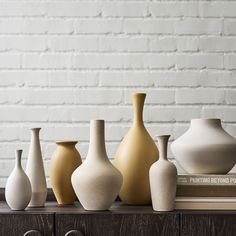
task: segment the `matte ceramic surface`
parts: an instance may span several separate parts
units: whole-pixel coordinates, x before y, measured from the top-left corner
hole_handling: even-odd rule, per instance
[[[42,156],[40,143],[39,134],[41,128],[32,128],[31,131],[31,140],[28,157],[26,169],[26,173],[28,176],[31,183],[32,191],[32,195],[31,200],[29,204],[29,207],[40,207],[44,206],[46,200],[47,194],[47,187],[45,174]]]
[[[31,186],[29,179],[22,168],[21,164],[21,160],[22,150],[16,150],[15,155],[16,155],[16,159],[15,166],[7,181],[5,191],[5,195],[6,201],[9,206],[12,210],[23,210],[26,208],[30,201],[32,193]]]
[[[104,120],[92,120],[90,123],[90,141],[88,154],[85,161],[76,169],[72,175],[72,184],[78,198],[83,207],[87,210],[105,210],[109,209],[109,208],[116,198],[120,189],[122,182],[122,176],[120,172],[111,164],[106,153],[104,135]]]
[[[222,128],[220,119],[193,119],[191,122],[190,128],[180,137],[172,143],[171,148],[175,158],[185,171],[192,174],[226,174],[232,169],[236,162],[236,140],[231,136]]]
[[[73,189],[71,182],[71,176],[75,169],[82,163],[80,155],[75,146],[78,143],[75,141],[59,141],[55,143],[57,144],[57,148],[53,154],[50,165],[50,177],[52,188],[58,204],[62,205],[73,204],[76,199],[76,195]]]
[[[134,108],[134,119],[133,124],[119,146],[115,156],[115,161],[114,163],[118,170],[119,169],[123,176],[123,184],[119,196],[124,203],[131,204],[149,204],[151,201],[151,197],[149,179],[149,170],[151,166],[154,162],[158,160],[158,150],[153,140],[147,131],[144,125],[142,116],[144,103],[146,94],[138,93],[132,94],[132,100]]]
[[[161,136],[157,136],[159,152],[159,160],[152,165],[149,173],[150,177],[150,181],[152,201],[152,206],[155,211],[170,211],[174,210],[175,206],[176,189],[177,183],[177,170],[174,164],[168,161],[167,156],[167,150],[168,140],[171,135],[163,135]]]

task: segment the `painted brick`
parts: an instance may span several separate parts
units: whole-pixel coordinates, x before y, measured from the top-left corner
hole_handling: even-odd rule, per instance
[[[99,19],[86,19],[78,20],[74,22],[75,28],[75,32],[78,34],[93,34],[91,35],[97,34],[120,33],[124,32],[123,31],[123,21],[118,19],[117,20],[111,19],[103,19],[97,18]]]
[[[200,39],[199,46],[200,50],[204,52],[204,51],[209,52],[229,52],[236,51],[236,38],[234,37],[205,37]]]
[[[147,4],[144,2],[128,2],[122,1],[124,2],[104,2],[102,5],[102,14],[106,17],[143,17],[147,16],[148,13],[147,8]]]
[[[220,104],[224,103],[224,98],[225,94],[224,90],[211,88],[203,89],[195,89],[197,88],[192,89],[188,88],[189,89],[178,89],[176,92],[176,103],[179,104]]]
[[[168,1],[165,1],[161,2],[151,2],[149,5],[149,10],[152,15],[156,17],[161,17],[159,16],[166,17],[166,16],[173,17],[192,16],[198,16],[198,2],[182,2],[174,1],[176,2]]]
[[[213,117],[222,119],[222,121],[227,122],[235,122],[236,107],[226,106],[210,106],[212,107],[207,106],[205,107],[203,107],[202,113],[204,118]]]
[[[47,176],[47,182],[49,187],[48,169],[51,157],[56,147],[55,141],[59,139],[72,139],[80,141],[77,145],[83,159],[87,156],[89,141],[89,119],[106,119],[106,147],[109,158],[113,160],[119,143],[131,125],[133,109],[130,96],[134,92],[147,92],[143,115],[146,126],[153,140],[157,134],[172,134],[169,144],[187,130],[191,119],[202,117],[217,117],[223,119],[223,125],[231,135],[236,136],[236,94],[236,2],[221,0],[213,1],[151,1],[129,0],[106,1],[102,0],[92,1],[77,0],[47,1],[27,1],[1,0],[0,6],[0,143],[0,187],[4,187],[8,176],[14,165],[14,149],[23,148],[23,166],[25,166],[30,140],[30,127],[42,127],[40,134],[42,150]],[[177,166],[179,172],[183,171],[175,161],[169,145],[168,156]]]
[[[124,32],[127,34],[173,34],[174,30],[174,21],[169,19],[144,19],[128,19],[124,21]]]
[[[234,20],[230,19],[225,19],[224,22],[224,34],[227,35],[236,35],[236,20],[232,19]]]
[[[64,1],[62,2],[59,1],[55,2],[49,2],[46,4],[47,14],[48,16],[53,17],[86,17],[91,16],[89,17],[94,17],[98,16],[101,12],[101,4],[94,2],[85,2],[87,1],[81,2],[76,2]]]
[[[182,19],[175,22],[175,33],[178,35],[206,35],[204,34],[211,35],[220,35],[222,32],[223,27],[223,23],[221,19],[210,19],[190,18],[184,18],[186,19]]]
[[[236,104],[236,91],[234,90],[227,90],[225,91],[226,95],[226,99],[225,97],[226,103],[227,104]]]

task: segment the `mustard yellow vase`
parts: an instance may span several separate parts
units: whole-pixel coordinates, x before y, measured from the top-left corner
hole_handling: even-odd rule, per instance
[[[57,201],[59,205],[64,205],[73,204],[76,199],[76,195],[73,189],[71,182],[71,176],[75,169],[82,163],[80,155],[75,146],[78,143],[75,141],[59,141],[55,143],[57,144],[57,148],[53,154],[51,159],[50,166],[50,179],[53,191]]]
[[[115,160],[114,164],[118,170],[122,173],[123,177],[123,184],[120,191],[119,196],[124,203],[128,204],[139,205],[143,205],[151,203],[151,197],[149,179],[149,170],[152,164],[158,160],[158,150],[153,140],[147,131],[144,125],[142,116],[143,112],[143,108],[146,94],[140,93],[133,93],[132,96],[132,101],[134,109],[134,113],[133,124],[124,138],[120,144],[116,153]]]

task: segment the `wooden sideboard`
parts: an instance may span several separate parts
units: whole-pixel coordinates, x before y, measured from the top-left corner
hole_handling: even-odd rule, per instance
[[[24,235],[28,236],[32,235],[36,236],[40,235],[49,236],[53,235],[64,236],[73,236],[71,235],[87,236],[153,236],[157,235],[178,236],[182,235],[187,236],[215,236],[219,235],[226,236],[236,235],[236,211],[192,211],[154,212],[150,206],[127,206],[119,202],[115,202],[109,211],[95,212],[84,211],[79,202],[72,206],[59,207],[55,202],[48,202],[44,208],[28,208],[24,211],[11,211],[3,200],[0,204],[0,236],[19,236]]]

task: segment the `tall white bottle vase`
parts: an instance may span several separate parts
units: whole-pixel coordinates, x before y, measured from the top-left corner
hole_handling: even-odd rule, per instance
[[[43,163],[39,136],[39,132],[41,128],[32,128],[31,131],[31,140],[28,157],[26,169],[26,172],[30,180],[32,189],[32,196],[31,200],[29,204],[29,207],[40,207],[44,206],[46,200],[47,194],[47,188],[45,174]]]
[[[21,160],[22,150],[16,150],[15,153],[16,158],[15,165],[15,166],[7,181],[5,191],[5,195],[6,201],[9,206],[12,210],[23,210],[26,208],[30,201],[32,192],[31,189],[31,185],[29,179],[22,168],[21,164]]]
[[[159,160],[152,165],[149,172],[150,182],[151,193],[153,209],[156,211],[170,211],[174,210],[175,206],[176,189],[177,183],[177,170],[174,164],[168,161],[167,156],[167,150],[168,140],[171,135],[164,135],[160,136],[157,136],[159,153]]]

